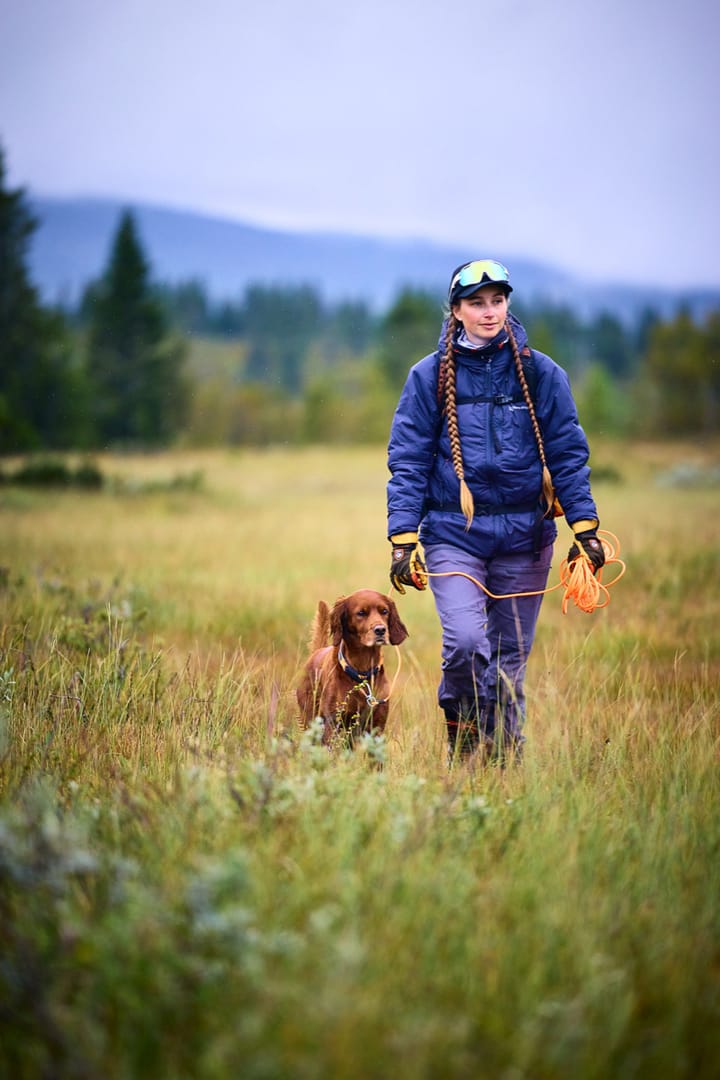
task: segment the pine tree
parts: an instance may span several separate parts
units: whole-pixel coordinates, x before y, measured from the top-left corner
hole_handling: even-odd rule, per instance
[[[107,268],[101,280],[90,286],[83,301],[84,310],[89,313],[89,327],[87,369],[93,396],[92,406],[98,436],[105,445],[165,445],[177,433],[185,415],[187,392],[182,370],[185,354],[183,346],[169,336],[169,327],[163,306],[151,285],[148,264],[141,246],[133,216],[128,210],[122,216],[114,238]]]
[[[44,447],[61,448],[82,443],[82,376],[75,368],[66,325],[59,313],[44,308],[31,281],[27,267],[28,248],[37,224],[29,210],[23,189],[10,190],[7,186],[3,150],[0,146],[0,454]]]
[[[675,436],[692,434],[710,436],[717,434],[720,421],[720,318],[717,313],[711,314],[704,326],[695,325],[689,307],[681,307],[672,322],[658,323],[651,334],[647,353],[643,359],[643,374],[649,381],[654,393],[657,425],[662,434]]]
[[[294,395],[302,388],[307,353],[313,338],[319,333],[323,317],[321,301],[313,288],[308,286],[269,286],[255,285],[248,288],[245,295],[245,334],[248,344],[247,376],[248,380],[274,384]]]
[[[407,288],[402,291],[382,321],[380,332],[379,364],[388,384],[396,389],[401,388],[411,365],[424,356],[434,351],[437,346],[442,320],[442,305],[439,298],[426,292]]]

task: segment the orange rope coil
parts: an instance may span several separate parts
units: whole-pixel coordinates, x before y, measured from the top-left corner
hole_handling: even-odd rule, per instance
[[[563,559],[559,568],[560,582],[565,588],[562,603],[562,613],[566,614],[569,601],[572,600],[578,608],[587,613],[609,606],[610,598],[609,590],[624,575],[626,568],[625,564],[619,557],[620,545],[616,535],[604,530],[598,530],[598,538],[602,544],[605,554],[605,563],[595,575],[592,571],[592,564],[587,556],[577,557],[569,563],[567,559]],[[610,565],[619,565],[619,571],[613,579],[606,583],[602,582],[603,571]]]

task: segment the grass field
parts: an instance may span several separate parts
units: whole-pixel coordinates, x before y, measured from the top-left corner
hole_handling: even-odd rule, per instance
[[[707,467],[720,459],[719,446],[599,443],[593,448],[602,525],[618,535],[628,570],[604,611],[563,613],[557,591],[545,600],[528,674],[527,752],[521,768],[446,771],[443,727],[435,700],[441,641],[431,595],[412,592],[397,601],[411,638],[385,658],[395,688],[386,744],[332,757],[295,727],[294,690],[317,600],[387,583],[383,448],[246,451],[103,458],[99,464],[115,484],[99,494],[0,488],[0,1076],[131,1078],[527,1078],[716,1077],[720,1072],[720,548],[720,488],[664,486],[661,478],[679,461]],[[555,567],[568,548],[569,529],[561,522]],[[382,772],[367,766],[372,754],[385,758]]]

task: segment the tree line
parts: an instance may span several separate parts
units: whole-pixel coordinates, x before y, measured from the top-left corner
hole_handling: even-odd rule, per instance
[[[251,285],[235,300],[215,301],[196,280],[171,286],[154,282],[132,213],[121,216],[102,275],[88,285],[80,301],[68,310],[44,306],[28,272],[28,249],[36,225],[22,190],[9,190],[0,147],[0,454],[44,449],[151,448],[182,442],[193,445],[320,441],[383,441],[409,365],[435,348],[442,319],[443,297],[412,289],[402,290],[386,313],[377,314],[362,302],[328,304],[310,287]],[[583,321],[567,306],[513,304],[513,310],[525,325],[532,345],[554,357],[569,372],[584,425],[591,432],[652,435],[712,435],[720,429],[720,312],[714,312],[699,326],[684,309],[666,321],[648,309],[630,327],[606,311]]]

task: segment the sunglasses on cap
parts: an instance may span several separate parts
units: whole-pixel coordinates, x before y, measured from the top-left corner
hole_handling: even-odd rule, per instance
[[[485,284],[501,284],[511,288],[509,280],[509,271],[503,264],[495,260],[478,260],[466,264],[458,269],[453,276],[450,286],[449,293],[451,297],[457,289],[463,289],[474,285],[480,287]]]

